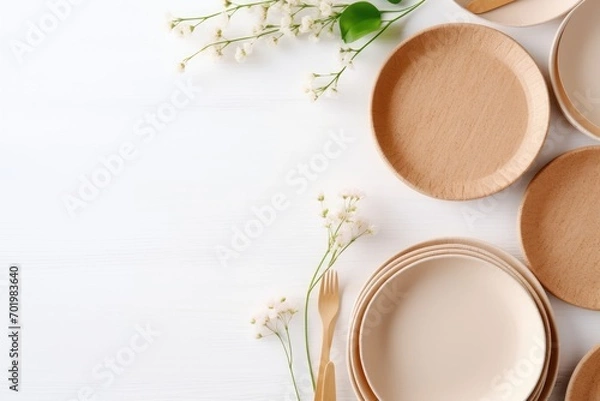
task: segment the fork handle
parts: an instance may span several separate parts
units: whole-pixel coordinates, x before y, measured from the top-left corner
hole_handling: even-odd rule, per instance
[[[330,353],[333,337],[334,332],[332,328],[333,326],[331,323],[329,326],[323,328],[323,334],[322,345],[319,368],[317,379],[317,384],[316,388],[314,401],[323,401],[323,397],[325,369],[327,365],[330,360]]]

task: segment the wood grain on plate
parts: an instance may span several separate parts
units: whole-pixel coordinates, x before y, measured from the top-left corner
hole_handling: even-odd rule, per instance
[[[595,401],[600,400],[600,345],[590,351],[581,361],[576,368],[573,374],[568,387],[565,401]]]
[[[527,189],[521,209],[520,222],[520,231],[524,252],[531,269],[542,283],[551,293],[569,303],[590,309],[600,310],[600,146],[582,148],[565,154],[552,161],[535,176]]]
[[[480,16],[490,21],[504,25],[515,26],[530,26],[546,22],[562,16],[583,0],[518,0],[511,3],[495,9],[484,14],[480,14]],[[457,4],[467,9],[472,0],[455,0]]]
[[[549,98],[544,78],[533,60],[525,50],[511,38],[496,30],[479,25],[467,24],[447,24],[426,30],[406,41],[397,48],[382,69],[374,91],[372,103],[372,117],[375,136],[384,157],[403,180],[415,189],[432,197],[450,200],[463,200],[479,198],[498,192],[517,180],[529,167],[537,155],[545,139],[548,128],[550,112]]]

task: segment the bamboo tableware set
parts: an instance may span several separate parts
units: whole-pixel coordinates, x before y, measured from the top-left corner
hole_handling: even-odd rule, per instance
[[[350,381],[359,401],[544,401],[549,399],[558,375],[559,341],[554,315],[545,289],[568,303],[600,311],[600,145],[573,150],[548,163],[530,183],[523,200],[518,225],[527,265],[491,245],[469,239],[439,239],[416,245],[395,255],[374,272],[360,292],[351,317],[347,352]],[[371,99],[374,137],[382,156],[401,181],[429,197],[455,201],[475,199],[497,193],[514,183],[532,166],[547,136],[550,117],[550,98],[544,77],[527,51],[507,35],[484,25],[457,23],[432,27],[402,42],[382,68]],[[566,117],[583,133],[600,140],[600,23],[600,1],[588,0],[455,0],[458,4],[492,22],[514,26],[527,26],[544,22],[568,13],[557,35],[550,59],[551,84]],[[329,358],[329,349],[339,306],[338,280],[328,275],[322,284],[319,308],[323,321],[323,348],[315,401],[335,401],[335,368]],[[569,385],[567,401],[600,400],[600,349],[596,348],[578,365]]]

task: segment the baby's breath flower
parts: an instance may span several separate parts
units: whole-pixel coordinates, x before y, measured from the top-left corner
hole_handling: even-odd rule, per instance
[[[181,72],[185,72],[186,67],[186,63],[184,62],[180,62],[178,65],[178,71]]]
[[[231,6],[232,4],[230,0],[222,0],[222,4],[223,8],[227,8]]]
[[[309,40],[314,43],[316,43],[320,41],[320,37],[318,33],[314,33],[309,36]]]
[[[322,202],[325,200],[325,196],[323,192],[320,192],[317,196],[317,201]],[[310,76],[314,78],[314,74],[310,74]]]
[[[315,23],[314,18],[311,16],[307,15],[302,18],[300,27],[299,29],[301,33],[306,33],[311,32]]]
[[[175,31],[179,37],[186,37],[190,36],[193,32],[195,27],[193,25],[185,23],[180,23],[175,27]]]
[[[244,52],[246,55],[250,55],[253,51],[253,43],[251,42],[245,42],[242,46],[242,48]]]
[[[242,63],[245,62],[247,55],[247,54],[243,48],[241,47],[237,47],[236,50],[235,55],[235,59],[238,63]]]
[[[279,38],[275,36],[269,36],[267,39],[267,44],[273,47],[275,47],[277,46],[279,42]]]
[[[321,0],[319,3],[319,10],[322,17],[330,17],[333,13],[333,8],[331,3],[327,0]]]
[[[338,93],[337,89],[334,87],[329,87],[325,92],[325,96],[329,98],[336,98]]]

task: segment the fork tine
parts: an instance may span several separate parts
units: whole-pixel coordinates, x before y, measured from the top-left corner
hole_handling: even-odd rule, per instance
[[[338,275],[336,271],[333,272],[334,278],[334,293],[337,294],[339,293],[339,282]]]
[[[326,275],[325,277],[321,279],[319,294],[320,292],[320,295],[325,294],[327,289],[326,286]]]

